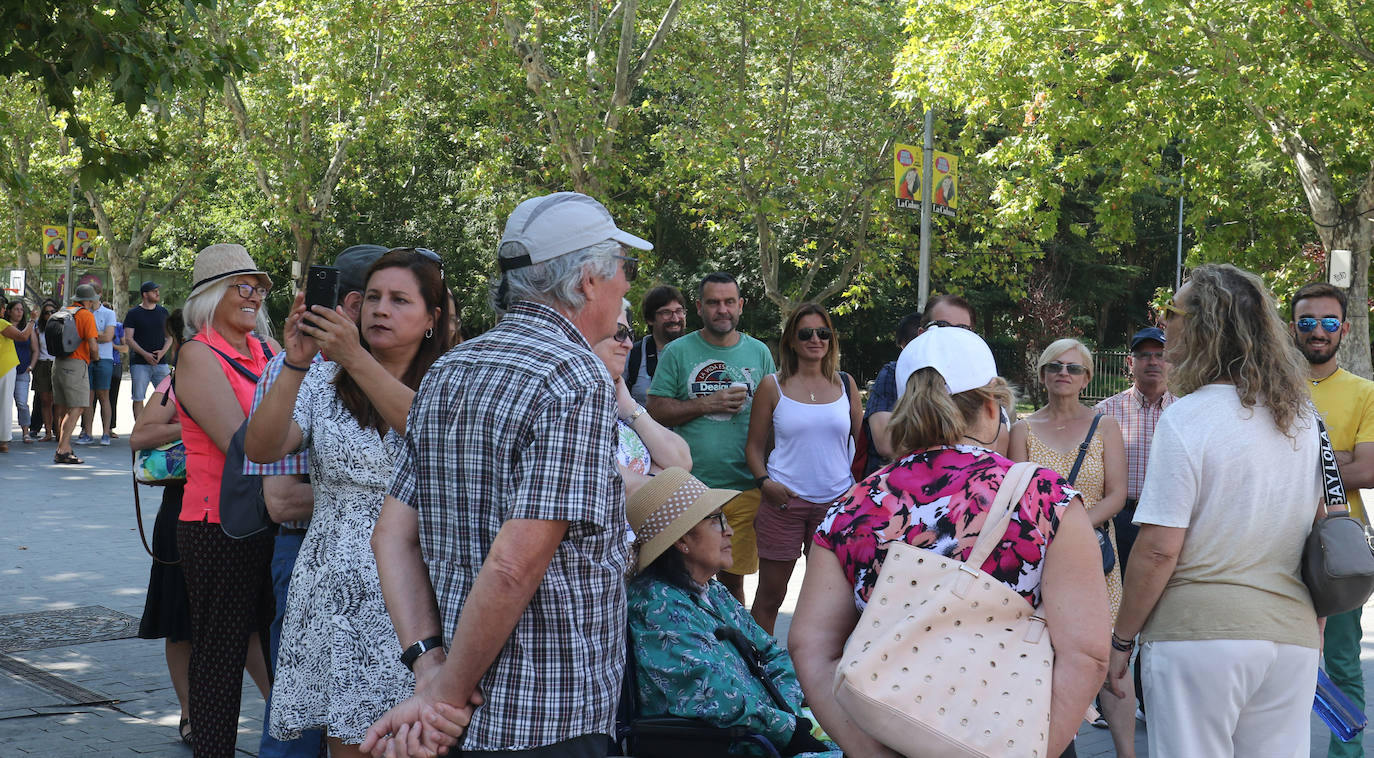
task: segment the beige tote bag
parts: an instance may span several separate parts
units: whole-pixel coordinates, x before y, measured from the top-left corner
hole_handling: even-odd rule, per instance
[[[967,563],[901,542],[889,543],[887,556],[868,604],[849,639],[836,672],[835,696],[855,723],[877,740],[910,758],[1005,757],[1047,758],[1053,651],[1043,618],[1017,593],[979,569],[1003,535],[1037,467],[1029,462],[1014,465],[1005,477]]]

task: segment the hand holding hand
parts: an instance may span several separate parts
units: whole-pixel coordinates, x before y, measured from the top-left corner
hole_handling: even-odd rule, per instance
[[[1124,681],[1127,688],[1133,686],[1127,679],[1131,652],[1117,650],[1113,648],[1110,655],[1107,677],[1107,685],[1110,692],[1116,697],[1121,698],[1125,696]]]
[[[481,693],[474,691],[467,704],[457,707],[437,701],[426,687],[417,686],[416,694],[392,708],[370,727],[359,749],[377,758],[433,758],[446,754],[457,742],[470,722],[473,712],[483,701]],[[426,683],[433,679],[429,676]]]

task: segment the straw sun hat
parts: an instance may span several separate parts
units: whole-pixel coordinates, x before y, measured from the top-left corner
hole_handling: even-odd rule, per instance
[[[194,283],[190,295],[195,296],[217,283],[231,277],[242,275],[257,275],[266,280],[268,288],[272,283],[270,276],[258,267],[244,247],[238,244],[221,243],[208,246],[198,253],[194,264],[193,277]]]
[[[627,516],[636,537],[635,543],[639,550],[636,571],[642,571],[707,516],[740,494],[738,491],[709,488],[682,468],[669,468],[659,473],[632,495],[627,504]]]

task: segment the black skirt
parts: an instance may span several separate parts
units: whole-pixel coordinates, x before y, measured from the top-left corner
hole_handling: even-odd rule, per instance
[[[191,637],[189,605],[184,575],[180,565],[167,565],[153,560],[144,609],[137,637],[145,639],[166,639],[170,642],[190,641]],[[176,562],[179,558],[177,546],[177,530],[183,495],[183,484],[163,487],[163,499],[154,524],[151,546],[153,552],[159,559]]]

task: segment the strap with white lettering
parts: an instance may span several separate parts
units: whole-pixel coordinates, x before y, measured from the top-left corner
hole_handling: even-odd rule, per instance
[[[1348,512],[1349,508],[1344,486],[1338,466],[1335,453],[1326,428],[1319,415],[1317,419],[1320,436],[1320,448],[1319,463],[1322,475],[1323,493],[1327,515],[1331,515],[1332,510]]]

